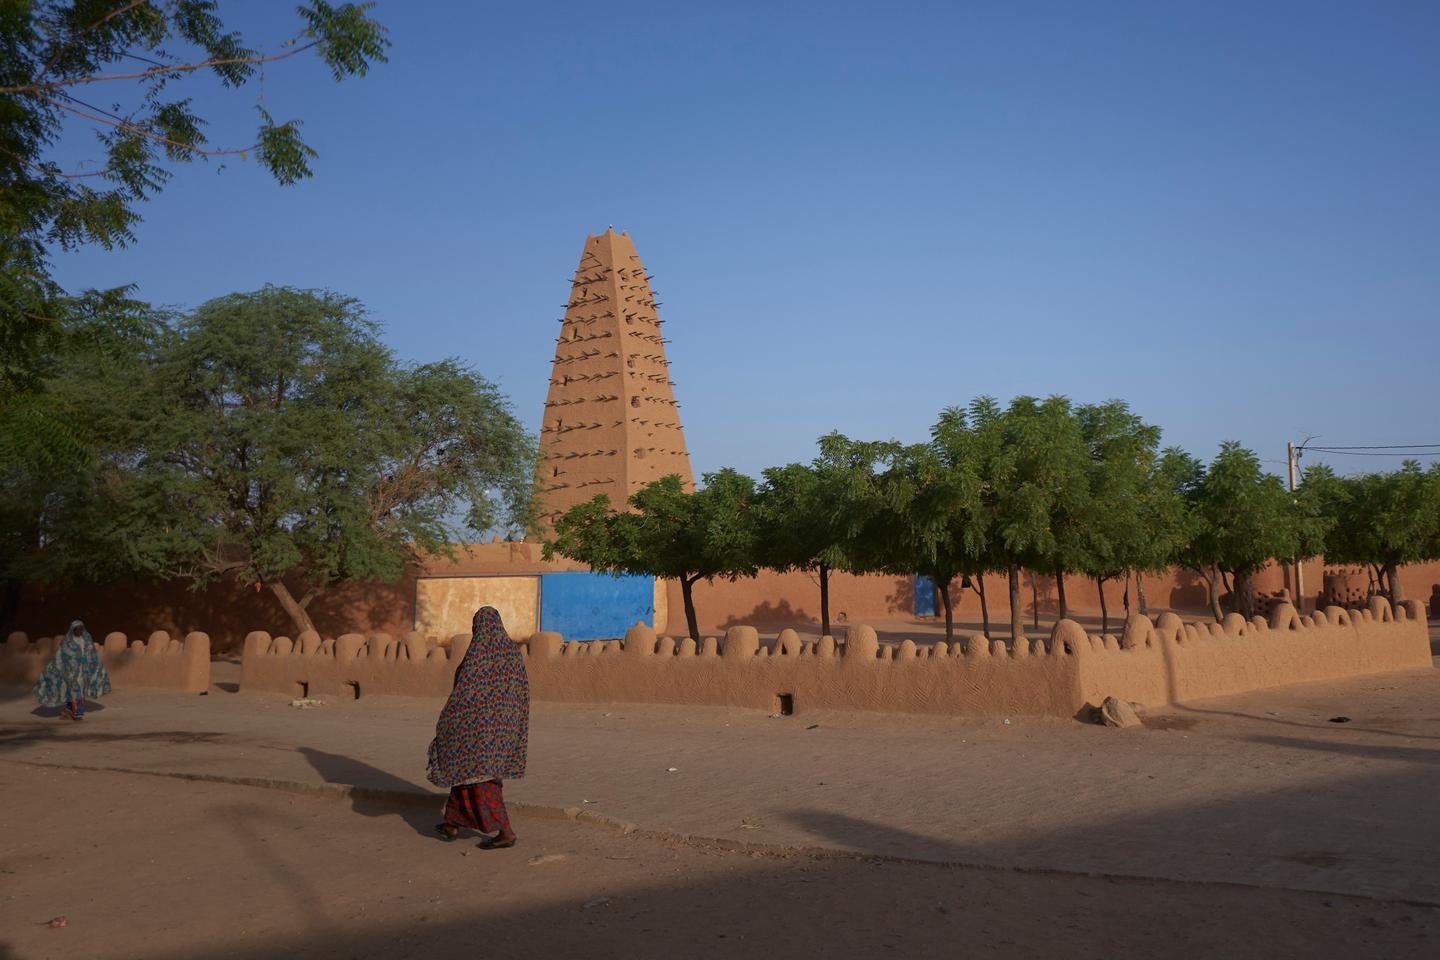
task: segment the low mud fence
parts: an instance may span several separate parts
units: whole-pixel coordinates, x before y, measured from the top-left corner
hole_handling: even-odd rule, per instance
[[[183,641],[172,639],[165,631],[155,631],[144,641],[129,641],[124,633],[110,632],[99,645],[102,661],[115,689],[138,687],[170,689],[192,692],[204,691],[210,686],[210,638],[203,632],[190,632]],[[0,652],[0,683],[33,685],[55,654],[63,637],[44,637],[31,640],[25,633],[11,633]]]
[[[1171,613],[1157,619],[1131,616],[1120,635],[1092,636],[1071,620],[1059,623],[1048,638],[1014,643],[975,636],[956,642],[881,644],[870,627],[852,626],[845,641],[803,639],[788,629],[766,643],[749,627],[732,627],[724,637],[702,640],[659,638],[642,624],[632,628],[624,640],[565,643],[557,633],[540,633],[521,643],[534,699],[575,702],[640,702],[750,707],[784,714],[806,709],[844,709],[980,716],[1029,715],[1071,716],[1111,695],[1151,706],[1255,689],[1430,666],[1430,650],[1423,607],[1410,601],[1393,613],[1382,598],[1363,611],[1334,608],[1301,618],[1290,604],[1277,605],[1268,619],[1229,616],[1222,623],[1186,624]],[[471,639],[461,634],[444,641],[414,633],[398,639],[384,634],[348,634],[329,640],[309,632],[294,641],[256,631],[246,636],[241,688],[296,696],[352,698],[374,695],[445,696]]]

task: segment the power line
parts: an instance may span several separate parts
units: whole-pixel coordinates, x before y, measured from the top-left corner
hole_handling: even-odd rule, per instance
[[[1413,457],[1440,456],[1440,450],[1415,450],[1370,452],[1341,449],[1317,448],[1311,447],[1308,452],[1329,453],[1341,455],[1364,456],[1390,456]]]
[[[1311,446],[1306,449],[1329,452],[1368,450],[1394,450],[1431,449],[1440,448],[1440,443],[1417,443],[1419,444],[1365,445],[1343,446]]]

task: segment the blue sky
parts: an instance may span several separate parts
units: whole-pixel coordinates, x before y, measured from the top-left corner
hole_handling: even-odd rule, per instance
[[[392,59],[365,79],[336,85],[318,63],[292,61],[267,68],[263,102],[280,120],[297,116],[319,156],[313,181],[281,189],[246,161],[185,167],[145,212],[134,247],[58,257],[58,276],[72,288],[138,281],[140,296],[179,307],[269,283],[334,289],[362,299],[403,358],[462,357],[502,386],[529,427],[538,428],[561,307],[585,236],[612,224],[631,233],[660,291],[677,394],[697,474],[729,465],[748,471],[813,456],[815,438],[833,429],[861,438],[922,439],[940,409],[981,395],[1066,394],[1080,402],[1122,397],[1174,442],[1208,458],[1223,439],[1237,439],[1273,461],[1307,431],[1326,444],[1440,443],[1435,390],[1440,359],[1440,6],[1430,2],[725,4],[379,3],[376,15],[391,29]],[[195,92],[216,143],[246,143],[259,88],[224,94],[206,82]],[[252,43],[273,50],[293,27],[292,3],[230,4]],[[1333,456],[1338,469],[1393,467],[1394,460]]]

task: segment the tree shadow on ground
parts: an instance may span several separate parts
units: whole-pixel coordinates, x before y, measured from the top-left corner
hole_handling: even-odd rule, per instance
[[[1208,591],[1204,580],[1192,570],[1182,567],[1175,570],[1175,585],[1171,590],[1168,602],[1171,608],[1178,611],[1208,611]]]
[[[445,799],[444,795],[427,791],[418,785],[357,759],[308,747],[297,748],[326,783],[351,787],[348,798],[352,811],[364,817],[398,816],[418,833],[428,837],[435,837],[434,824],[440,821]]]
[[[773,604],[769,601],[762,602],[746,614],[732,615],[720,624],[720,629],[725,630],[737,626],[751,626],[761,629],[808,627],[818,626],[818,619],[801,608],[792,607],[788,599],[783,599],[777,604]]]

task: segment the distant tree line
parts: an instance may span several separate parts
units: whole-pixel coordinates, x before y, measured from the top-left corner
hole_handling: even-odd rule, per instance
[[[632,495],[627,512],[617,512],[603,494],[559,517],[546,545],[547,556],[567,556],[601,570],[675,578],[681,583],[688,633],[699,639],[692,587],[697,581],[752,576],[760,569],[810,571],[818,581],[821,630],[831,632],[829,581],[831,572],[923,574],[936,584],[950,640],[954,634],[952,589],[965,583],[979,595],[984,633],[991,633],[991,600],[1008,605],[1011,636],[1023,636],[1023,571],[1054,577],[1060,617],[1067,617],[1066,577],[1089,577],[1103,590],[1105,582],[1182,566],[1206,584],[1209,608],[1217,620],[1223,618],[1222,596],[1247,617],[1256,611],[1255,577],[1270,561],[1292,562],[1322,554],[1331,562],[1372,565],[1392,602],[1402,599],[1396,572],[1404,564],[1440,558],[1440,471],[1408,462],[1398,472],[1341,478],[1324,466],[1307,469],[1300,492],[1292,493],[1247,449],[1228,441],[1207,465],[1178,448],[1160,449],[1160,430],[1132,413],[1123,401],[1077,405],[1062,397],[1019,397],[1004,407],[989,397],[943,411],[925,443],[869,442],[828,434],[813,461],[766,469],[759,483],[729,468],[705,476],[701,488],[689,493],[674,475],[655,482]],[[1005,599],[985,594],[985,574],[1002,574],[1008,587]]]

